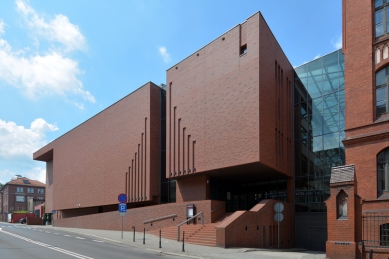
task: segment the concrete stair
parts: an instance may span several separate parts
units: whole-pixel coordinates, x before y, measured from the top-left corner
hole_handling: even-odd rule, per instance
[[[184,225],[180,227],[180,241],[182,241],[182,232],[185,231],[185,242],[187,243],[208,246],[216,246],[216,231],[215,227],[220,223],[233,214],[234,213],[226,213],[219,218],[213,223],[203,225],[197,224]],[[172,226],[170,227],[162,228],[162,238],[177,240],[177,226]],[[154,229],[156,230],[151,230],[147,232],[147,233],[159,236],[159,229]]]
[[[216,246],[216,231],[215,227],[217,223],[213,223],[209,224],[206,224],[203,226],[201,228],[186,239],[185,242],[193,244],[208,246]]]
[[[184,225],[180,227],[180,240],[182,240],[182,234],[184,230],[185,232],[185,241],[191,236],[199,230],[203,226],[200,224],[196,225]],[[161,234],[162,238],[177,240],[177,235],[178,227],[176,226],[170,226],[172,227],[161,228],[162,232]],[[148,231],[149,234],[153,234],[154,235],[159,236],[159,229],[154,229],[156,230],[152,230]]]

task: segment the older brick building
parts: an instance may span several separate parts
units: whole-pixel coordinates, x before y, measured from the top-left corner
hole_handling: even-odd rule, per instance
[[[343,51],[345,58],[346,137],[343,141],[346,148],[346,162],[349,166],[332,170],[339,170],[344,176],[352,166],[352,179],[331,182],[331,198],[327,201],[328,211],[328,233],[330,233],[327,243],[327,257],[332,258],[368,258],[368,253],[372,253],[373,258],[388,258],[389,250],[389,130],[388,68],[389,62],[388,56],[389,29],[387,21],[389,17],[389,2],[382,0],[369,1],[359,0],[355,1],[343,0]]]
[[[24,212],[24,216],[28,209],[27,203],[30,198],[43,202],[45,201],[45,184],[36,180],[31,180],[25,177],[18,175],[13,177],[11,181],[7,182],[0,191],[0,203],[1,221],[7,221],[7,214],[12,214],[16,212]]]

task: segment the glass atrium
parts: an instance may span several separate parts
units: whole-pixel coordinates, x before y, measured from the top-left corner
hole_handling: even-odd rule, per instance
[[[330,189],[329,184],[331,171],[331,167],[345,164],[345,150],[341,141],[345,138],[345,113],[344,90],[344,58],[341,49],[295,68],[294,112],[295,120],[294,128],[295,140],[295,196],[296,212],[326,212],[326,207],[324,201],[330,196]]]

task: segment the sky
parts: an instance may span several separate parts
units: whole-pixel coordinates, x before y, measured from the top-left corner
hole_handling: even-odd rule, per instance
[[[282,0],[278,1],[256,0],[198,0],[194,1],[172,0],[82,0],[53,1],[49,0],[6,0],[0,2],[0,183],[7,183],[15,174],[45,182],[45,162],[33,161],[32,156],[34,152],[150,81],[158,85],[166,81],[166,70],[257,12],[261,12],[290,62],[295,67],[341,48],[341,0],[314,1],[310,0]]]

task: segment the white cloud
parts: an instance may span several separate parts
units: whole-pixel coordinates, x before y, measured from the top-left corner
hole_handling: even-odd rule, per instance
[[[4,184],[10,181],[11,181],[12,177],[16,175],[20,175],[24,177],[26,177],[32,180],[37,180],[43,183],[46,183],[46,169],[38,166],[39,167],[35,167],[30,170],[22,172],[16,173],[11,171],[7,169],[0,171],[0,183]]]
[[[69,22],[69,18],[61,14],[55,16],[55,18],[47,22],[41,17],[36,13],[34,9],[23,1],[20,0],[16,1],[17,9],[23,16],[29,28],[32,29],[32,32],[44,37],[51,41],[55,41],[59,42],[64,45],[66,51],[78,50],[82,50],[86,49],[86,39],[82,34],[77,26]]]
[[[39,118],[34,120],[31,124],[30,128],[26,128],[22,126],[19,126],[15,123],[11,121],[7,122],[0,119],[0,159],[10,159],[16,157],[27,157],[31,159],[33,153],[43,146],[47,144],[45,133],[58,130],[58,128],[56,125],[48,123],[42,118]]]
[[[333,45],[336,50],[341,49],[342,47],[342,36],[338,37],[337,39],[333,39],[331,40],[331,44]]]
[[[31,49],[27,47],[21,50],[14,51],[9,43],[0,37],[0,79],[19,89],[30,98],[47,95],[64,95],[71,94],[80,96],[86,101],[95,102],[94,96],[88,91],[84,90],[82,82],[76,77],[83,73],[78,66],[78,62],[65,55],[68,50],[83,49],[85,46],[85,39],[77,27],[69,22],[67,17],[62,15],[57,15],[55,19],[47,23],[41,18],[36,13],[33,9],[22,1],[16,1],[17,8],[24,17],[28,26],[32,31],[44,36],[50,40],[59,42],[64,45],[64,51],[60,48],[52,48],[48,50],[43,54],[37,53],[29,56]],[[4,24],[0,19],[0,32],[4,30]],[[39,47],[39,42],[36,38],[34,45]],[[83,104],[78,104],[77,107],[83,106]]]
[[[170,54],[168,52],[166,48],[166,47],[163,46],[158,48],[159,53],[162,57],[165,63],[169,63],[171,60]]]
[[[41,167],[35,167],[30,170],[23,173],[22,174],[23,177],[26,177],[32,180],[36,180],[42,182],[42,183],[46,183],[46,169]]]

